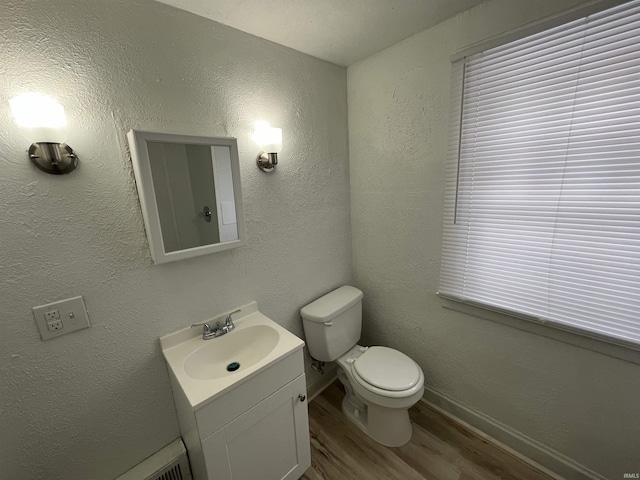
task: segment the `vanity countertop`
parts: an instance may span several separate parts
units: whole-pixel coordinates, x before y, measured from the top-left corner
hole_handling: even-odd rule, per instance
[[[224,321],[225,316],[235,310],[241,310],[233,316],[234,330],[219,337],[206,340],[202,339],[202,327],[187,327],[160,338],[161,347],[169,368],[193,409],[199,408],[260,373],[296,351],[303,348],[305,342],[258,311],[257,304],[254,300],[250,303],[215,316],[208,323],[215,324],[216,319]],[[245,367],[240,360],[240,367],[237,371],[226,372],[226,365],[236,361],[245,358]],[[259,344],[270,341],[269,345]]]

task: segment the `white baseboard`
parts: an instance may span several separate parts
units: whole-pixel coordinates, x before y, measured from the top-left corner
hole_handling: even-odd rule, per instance
[[[325,368],[325,373],[312,383],[307,386],[307,391],[308,401],[312,401],[316,397],[337,379],[337,367],[333,364],[327,364]]]
[[[440,392],[425,385],[425,392],[422,400],[453,420],[477,432],[487,440],[508,451],[539,468],[541,466],[560,477],[569,480],[607,480],[606,478],[543,444],[534,440],[485,414],[469,408]]]

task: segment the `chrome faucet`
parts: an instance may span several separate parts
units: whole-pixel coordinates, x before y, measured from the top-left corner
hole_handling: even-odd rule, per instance
[[[217,321],[213,327],[210,326],[209,322],[193,324],[191,327],[201,326],[202,324],[203,328],[202,339],[207,340],[214,338],[224,335],[234,330],[235,326],[232,319],[232,315],[241,311],[241,308],[235,311],[228,314],[225,319],[224,323]]]

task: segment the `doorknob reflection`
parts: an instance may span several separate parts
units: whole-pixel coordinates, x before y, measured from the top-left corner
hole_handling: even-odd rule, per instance
[[[203,210],[199,215],[204,218],[206,222],[211,222],[212,213],[208,206],[204,206],[203,209]]]

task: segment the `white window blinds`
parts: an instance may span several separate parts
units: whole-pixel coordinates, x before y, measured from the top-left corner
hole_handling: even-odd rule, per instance
[[[440,295],[545,322],[640,348],[640,0],[635,1],[471,56],[453,65],[452,101],[457,111],[451,123],[450,154],[446,185],[445,216]]]

